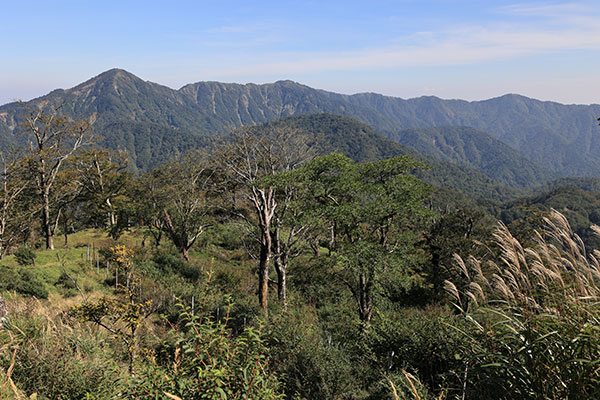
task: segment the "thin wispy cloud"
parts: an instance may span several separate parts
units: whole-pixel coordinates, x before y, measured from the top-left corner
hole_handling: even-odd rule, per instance
[[[479,63],[488,61],[508,59],[512,57],[567,50],[600,50],[600,24],[592,24],[538,29],[534,26],[514,23],[488,27],[478,26],[435,32],[424,32],[407,38],[399,39],[391,46],[375,48],[369,48],[332,53],[328,52],[310,53],[274,53],[264,57],[273,61],[244,66],[240,68],[221,70],[220,74],[238,75],[243,72],[248,75],[266,73],[292,73],[343,70],[347,71],[365,69],[394,68],[422,66],[448,66]]]
[[[553,17],[562,18],[568,15],[580,15],[592,12],[594,12],[593,8],[582,3],[572,2],[565,3],[543,4],[536,3],[522,4],[516,4],[498,8],[499,11],[517,16],[540,17]]]
[[[198,80],[224,80],[230,82],[267,82],[278,79],[293,79],[324,88],[334,82],[347,93],[374,87],[398,88],[394,93],[400,94],[419,77],[419,87],[446,85],[481,88],[481,83],[473,83],[474,75],[480,76],[482,82],[492,74],[497,82],[504,78],[503,90],[520,91],[521,81],[530,82],[532,78],[547,82],[564,82],[564,92],[587,93],[586,101],[597,101],[597,91],[585,87],[575,92],[571,84],[562,79],[597,75],[593,68],[600,60],[600,9],[594,0],[537,1],[493,0],[470,2],[450,2],[446,0],[396,1],[373,0],[372,4],[356,1],[304,2],[300,8],[296,2],[247,3],[235,0],[229,3],[196,4],[185,9],[174,6],[138,9],[127,2],[118,4],[125,9],[116,14],[107,11],[99,17],[97,25],[81,22],[80,13],[93,6],[81,2],[81,9],[48,7],[26,32],[17,36],[11,35],[29,21],[7,20],[0,28],[11,41],[7,42],[6,54],[12,54],[11,61],[0,66],[0,72],[12,80],[30,81],[38,74],[33,66],[44,64],[42,77],[63,76],[61,87],[66,87],[110,67],[126,68],[147,78],[176,87]],[[66,12],[74,23],[65,27],[59,38],[48,39],[47,32],[53,28],[52,19],[64,18]],[[0,81],[0,102],[15,97],[25,97],[14,87]],[[9,15],[26,15],[25,5],[13,1]],[[136,15],[137,25],[132,26],[126,15]],[[40,86],[39,95],[47,89]]]

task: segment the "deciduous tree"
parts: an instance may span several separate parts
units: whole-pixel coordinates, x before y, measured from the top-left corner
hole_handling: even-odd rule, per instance
[[[41,212],[41,219],[43,232],[46,239],[46,248],[54,249],[54,235],[58,212],[52,210],[52,200],[56,187],[57,177],[67,159],[71,157],[83,146],[92,141],[92,120],[74,120],[61,114],[61,106],[53,108],[48,109],[38,108],[30,108],[23,124],[23,133],[29,136],[29,153],[27,158],[31,173],[31,177],[37,189]]]
[[[26,166],[19,157],[3,152],[0,155],[0,259],[4,256],[11,246],[15,244],[22,235],[24,223],[28,214],[23,206],[25,202],[23,196],[29,186],[28,182],[25,178],[25,170]]]
[[[155,186],[150,194],[153,198],[149,199],[152,203],[152,208],[157,215],[153,217],[156,228],[164,232],[181,253],[185,259],[189,261],[188,251],[211,223],[213,217],[218,211],[216,188],[213,181],[214,172],[200,153],[191,153],[152,171],[150,179],[146,179],[147,182],[153,182]]]
[[[238,213],[259,228],[259,261],[258,270],[259,286],[258,295],[261,308],[266,314],[268,303],[268,291],[269,273],[273,259],[273,250],[281,247],[278,241],[282,238],[277,232],[280,225],[277,212],[281,201],[285,201],[285,196],[281,196],[276,187],[271,184],[260,182],[266,177],[272,176],[279,172],[291,170],[310,158],[311,153],[305,137],[300,131],[290,128],[262,125],[264,126],[243,127],[234,132],[231,140],[214,158],[224,178],[230,183],[233,192],[239,194],[242,206],[253,210],[254,217],[252,221],[243,213]],[[284,264],[278,263],[278,274],[281,284],[285,286],[285,270],[280,267]],[[277,253],[277,258],[282,254]]]
[[[340,277],[350,290],[356,301],[360,319],[367,326],[372,318],[377,293],[384,276],[402,271],[405,266],[405,257],[412,248],[414,240],[414,227],[427,213],[424,202],[430,190],[416,177],[408,172],[422,165],[405,156],[378,161],[357,164],[339,153],[313,159],[288,175],[303,189],[306,211],[311,213],[318,224],[325,224],[329,227],[331,260]]]

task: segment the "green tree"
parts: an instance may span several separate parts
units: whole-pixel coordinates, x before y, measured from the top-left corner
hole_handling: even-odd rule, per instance
[[[492,233],[493,222],[480,211],[463,207],[455,209],[447,209],[434,217],[424,235],[424,247],[430,257],[427,270],[428,280],[433,286],[433,300],[438,301],[444,293],[443,284],[445,280],[451,280],[455,278],[454,269],[454,254],[458,254],[465,258],[481,249],[481,245]]]
[[[96,149],[92,149],[84,151],[69,161],[68,166],[72,171],[72,180],[77,184],[80,194],[80,199],[85,205],[86,213],[90,222],[94,225],[101,226],[107,226],[111,231],[118,225],[118,209],[130,201],[128,190],[131,185],[131,175],[127,170],[128,162],[127,155],[123,152],[112,153],[108,150]]]
[[[414,228],[428,213],[424,203],[431,190],[409,171],[423,166],[406,156],[357,164],[341,154],[332,154],[311,160],[289,174],[301,186],[304,198],[304,206],[315,222],[326,226],[330,234],[329,242],[331,261],[338,272],[341,280],[347,285],[356,301],[359,317],[366,327],[370,322],[375,306],[375,300],[383,278],[407,269],[406,256],[412,251],[415,239]]]

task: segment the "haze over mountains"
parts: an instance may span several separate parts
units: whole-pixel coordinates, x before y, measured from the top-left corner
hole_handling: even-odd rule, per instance
[[[143,80],[123,70],[112,69],[71,89],[59,89],[26,104],[32,105],[64,105],[64,111],[77,119],[96,114],[95,131],[104,137],[104,144],[109,147],[126,149],[139,169],[146,170],[154,165],[188,149],[205,145],[213,135],[223,133],[241,125],[265,123],[284,117],[310,114],[327,113],[350,117],[363,122],[390,139],[446,162],[454,162],[477,170],[498,183],[518,188],[544,183],[559,176],[600,176],[600,133],[596,120],[600,115],[600,105],[568,105],[540,101],[517,95],[508,95],[484,101],[443,100],[435,97],[423,97],[407,100],[370,93],[343,95],[315,89],[290,81],[280,81],[265,85],[200,82],[187,85],[177,90]],[[0,106],[0,145],[6,145],[23,139],[15,135],[24,110],[17,102]],[[331,118],[320,121],[335,130]]]

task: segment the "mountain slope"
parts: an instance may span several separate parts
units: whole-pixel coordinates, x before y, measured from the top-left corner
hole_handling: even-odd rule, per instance
[[[104,128],[116,122],[129,122],[147,124],[187,135],[206,136],[225,132],[242,124],[256,124],[271,121],[285,116],[327,112],[356,118],[392,138],[400,129],[442,126],[468,126],[491,134],[532,160],[560,175],[600,176],[600,133],[595,120],[600,114],[600,105],[582,106],[543,102],[516,95],[508,95],[484,101],[443,100],[435,97],[424,97],[408,100],[367,93],[349,96],[318,90],[289,81],[283,81],[262,85],[246,85],[205,82],[194,83],[177,90],[142,80],[123,70],[113,69],[71,89],[57,90],[26,103],[31,106],[64,104],[64,111],[79,119],[97,114],[96,131],[109,141],[116,131]],[[0,146],[22,140],[15,136],[23,110],[15,102],[0,107]],[[470,165],[478,165],[469,159]]]
[[[600,175],[600,159],[597,154],[600,149],[600,137],[596,119],[600,114],[600,105],[565,105],[553,102],[544,102],[518,95],[510,94],[488,100],[469,102],[461,100],[444,100],[430,96],[406,100],[368,93],[349,96],[329,94],[332,99],[348,101],[352,105],[370,108],[380,113],[399,127],[467,126],[490,133],[531,159],[563,175]],[[377,128],[387,130],[386,126],[373,125]]]
[[[512,148],[489,134],[467,127],[438,127],[436,128],[420,128],[404,129],[389,135],[392,140],[415,149],[421,153],[430,155],[440,159],[468,166],[481,172],[488,177],[503,185],[522,188],[542,184],[556,177],[547,170],[534,163]]]
[[[475,199],[488,199],[499,201],[510,199],[522,194],[521,192],[501,185],[471,167],[458,165],[432,156],[421,154],[413,149],[394,142],[360,121],[351,118],[330,114],[310,114],[312,115],[293,116],[280,119],[269,124],[274,126],[295,128],[315,138],[319,153],[341,152],[357,161],[370,161],[402,155],[408,155],[426,164],[428,168],[416,172],[418,176],[426,182],[438,188],[446,188],[453,192],[458,192]]]

